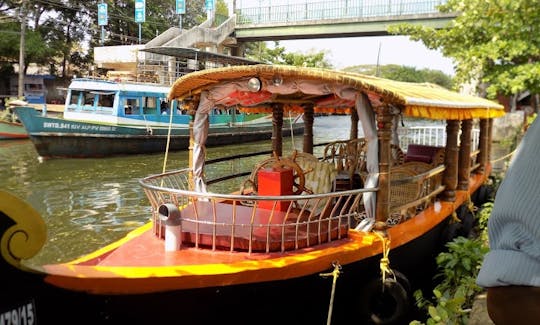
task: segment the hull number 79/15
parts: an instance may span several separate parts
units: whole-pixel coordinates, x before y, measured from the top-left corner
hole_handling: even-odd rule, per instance
[[[36,324],[35,314],[35,310],[33,301],[29,301],[31,302],[24,303],[10,310],[1,312],[0,315],[0,325],[31,325]]]

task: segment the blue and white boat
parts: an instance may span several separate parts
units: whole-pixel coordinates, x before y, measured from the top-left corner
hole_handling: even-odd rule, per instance
[[[121,82],[96,79],[79,78],[73,80],[68,89],[63,117],[47,117],[30,107],[19,107],[14,110],[26,129],[39,155],[43,158],[66,157],[79,158],[134,154],[144,154],[187,149],[189,145],[189,126],[193,119],[192,110],[181,102],[168,100],[169,87],[164,85]],[[270,139],[273,131],[272,116],[265,112],[245,114],[239,109],[221,109],[216,107],[208,116],[209,127],[207,145],[215,146]],[[303,132],[303,123],[295,123],[292,128],[285,128],[282,136]],[[284,118],[284,123],[292,122],[294,117]]]

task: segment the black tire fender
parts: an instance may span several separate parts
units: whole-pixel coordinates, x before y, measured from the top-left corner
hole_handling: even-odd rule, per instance
[[[399,271],[395,270],[392,270],[398,283],[403,287],[407,294],[407,296],[410,300],[412,296],[412,287],[408,278],[404,274]]]
[[[405,317],[409,312],[410,303],[409,298],[409,294],[402,284],[398,281],[390,276],[383,283],[381,278],[374,278],[367,284],[362,293],[360,303],[360,307],[363,313],[371,324],[386,325],[395,324],[399,324],[403,322]],[[408,284],[408,280],[404,285]]]

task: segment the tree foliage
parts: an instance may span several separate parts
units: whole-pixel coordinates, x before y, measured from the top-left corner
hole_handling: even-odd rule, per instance
[[[52,68],[52,72],[65,77],[80,73],[88,67],[92,61],[93,47],[102,45],[101,26],[97,26],[97,4],[103,2],[108,4],[108,24],[103,26],[104,34],[103,45],[130,45],[139,43],[139,27],[134,18],[134,0],[47,0],[24,0],[26,5],[26,20],[29,24],[26,31],[25,64],[35,63]],[[0,55],[5,67],[0,67],[3,71],[10,71],[9,67],[19,61],[19,47],[21,19],[19,14],[20,0],[0,0]],[[250,43],[246,52],[250,58],[268,63],[325,68],[331,68],[325,51],[301,53],[300,52],[288,53],[277,41],[272,49],[263,42],[259,43]],[[146,0],[146,14],[145,21],[141,26],[141,43],[145,43],[168,29],[179,25],[179,17],[175,11],[176,0],[157,1],[153,0]],[[182,15],[182,29],[189,29],[198,25],[207,19],[203,0],[186,0],[186,14]],[[228,16],[228,9],[224,0],[216,0],[216,15]]]
[[[493,97],[498,94],[515,94],[528,90],[534,93],[539,93],[540,89],[540,10],[538,10],[538,1],[522,0],[448,0],[446,4],[440,6],[439,11],[444,13],[453,12],[459,13],[447,29],[436,29],[424,26],[404,24],[394,26],[389,29],[389,33],[410,35],[411,39],[422,41],[428,48],[441,50],[444,55],[453,59],[456,64],[456,80],[460,83],[475,81],[486,84],[489,97]]]
[[[414,67],[403,66],[391,64],[389,65],[383,65],[379,67],[375,65],[365,65],[353,66],[345,68],[342,70],[353,72],[370,75],[375,75],[383,78],[400,81],[422,83],[426,82],[436,84],[448,89],[453,89],[453,84],[452,77],[443,73],[442,71],[429,69],[423,69],[419,70]]]
[[[286,52],[285,47],[280,46],[278,41],[276,41],[273,48],[269,48],[266,42],[253,42],[247,44],[245,53],[248,58],[265,63],[272,64],[277,64],[308,67],[327,68],[332,68],[331,64],[326,57],[327,51],[310,51],[306,53],[296,52]]]

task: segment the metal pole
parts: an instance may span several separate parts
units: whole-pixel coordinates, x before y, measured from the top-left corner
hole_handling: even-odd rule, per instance
[[[105,44],[104,43],[104,38],[105,30],[104,32],[104,27],[102,24],[101,29],[101,45]]]
[[[142,35],[141,30],[141,23],[138,24],[139,32],[139,37],[138,35],[139,40],[139,44],[141,44],[141,33]]]
[[[179,17],[179,27],[181,31],[182,29],[182,14],[180,14]]]
[[[21,30],[19,56],[19,64],[18,87],[18,97],[20,98],[24,96],[24,78],[25,56],[25,37],[26,23],[27,25],[26,18],[26,10],[25,12],[26,5],[26,1],[22,0],[20,11],[21,26]]]

